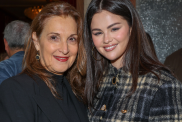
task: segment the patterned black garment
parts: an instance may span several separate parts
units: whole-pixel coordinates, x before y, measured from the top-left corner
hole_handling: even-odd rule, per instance
[[[165,71],[156,72],[160,77],[160,81],[154,74],[150,73],[145,75],[139,76],[138,81],[137,88],[135,92],[132,96],[127,98],[126,96],[132,85],[132,80],[130,72],[125,72],[122,68],[118,70],[110,64],[110,69],[108,75],[104,77],[104,80],[99,92],[94,100],[94,109],[91,110],[92,114],[88,112],[90,122],[121,122],[128,121],[132,122],[137,121],[148,121],[167,122],[182,121],[182,84],[175,78],[169,73]]]

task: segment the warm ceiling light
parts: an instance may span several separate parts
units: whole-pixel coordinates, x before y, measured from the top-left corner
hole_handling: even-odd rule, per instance
[[[30,7],[26,9],[25,8],[24,14],[29,18],[33,20],[37,14],[41,11],[44,6],[42,5],[41,7],[39,6]]]

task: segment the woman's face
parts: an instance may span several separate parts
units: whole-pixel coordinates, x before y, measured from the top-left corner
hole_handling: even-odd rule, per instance
[[[43,30],[40,37],[41,38],[37,38],[35,31],[32,35],[33,40],[37,51],[39,52],[40,56],[40,61],[43,66],[49,71],[53,72],[57,72],[60,76],[61,75],[67,70],[71,67],[75,60],[77,55],[78,49],[78,44],[77,37],[78,39],[77,30],[77,24],[73,18],[69,16],[65,17],[53,16],[45,21],[44,29]]]
[[[125,51],[129,40],[131,29],[126,20],[122,17],[118,15],[116,15],[104,10],[103,10],[100,12],[95,14],[93,17],[91,24],[91,28],[92,38],[95,46],[99,53],[101,54],[109,60],[111,61],[112,65],[118,68],[122,67],[122,60],[123,54]]]

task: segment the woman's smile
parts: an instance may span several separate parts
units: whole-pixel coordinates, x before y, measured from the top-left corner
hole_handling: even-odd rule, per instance
[[[63,62],[65,62],[70,58],[68,57],[56,56],[52,56],[57,60]]]
[[[110,51],[114,50],[116,48],[117,44],[112,45],[104,46],[105,51],[109,52]]]

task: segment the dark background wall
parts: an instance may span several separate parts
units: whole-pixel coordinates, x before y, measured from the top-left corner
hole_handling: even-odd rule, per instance
[[[158,57],[161,62],[164,63],[166,56],[170,55],[172,53],[180,48],[182,48],[182,0],[136,0],[136,8],[140,16],[145,29],[151,36],[153,40],[154,44],[157,54]]]
[[[5,26],[6,25],[10,22],[16,19],[17,18],[1,10],[0,11],[0,18],[1,16],[0,23],[0,53],[6,52],[5,51],[3,37],[4,37],[3,33]]]

